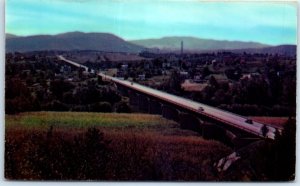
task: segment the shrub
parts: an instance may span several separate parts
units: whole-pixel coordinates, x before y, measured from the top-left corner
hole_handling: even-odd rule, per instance
[[[82,180],[91,179],[95,180],[104,179],[107,160],[109,156],[109,151],[107,147],[108,142],[104,140],[103,133],[95,128],[89,128],[84,135],[78,134],[73,137],[54,132],[53,127],[50,127],[46,133],[38,132],[37,131],[23,134],[22,139],[15,140],[11,139],[6,139],[5,146],[5,177],[8,179],[44,180]]]
[[[127,102],[120,102],[116,104],[116,112],[121,113],[131,113],[131,109]]]

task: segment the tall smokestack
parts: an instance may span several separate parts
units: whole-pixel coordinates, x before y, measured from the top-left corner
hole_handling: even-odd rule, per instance
[[[183,55],[183,41],[181,41],[181,55]]]

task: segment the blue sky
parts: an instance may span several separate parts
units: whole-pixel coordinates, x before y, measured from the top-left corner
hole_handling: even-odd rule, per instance
[[[18,35],[54,34],[72,31],[95,32],[107,32],[115,34],[127,40],[135,39],[158,38],[165,36],[192,36],[202,38],[229,40],[252,41],[276,45],[279,44],[296,44],[297,22],[297,5],[292,3],[264,2],[203,2],[195,0],[89,0],[6,0],[6,33],[12,33]]]

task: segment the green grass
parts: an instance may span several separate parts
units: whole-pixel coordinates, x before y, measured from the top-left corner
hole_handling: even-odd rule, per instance
[[[78,112],[26,112],[21,114],[13,115],[5,115],[6,125],[6,131],[11,129],[30,130],[36,130],[47,131],[51,125],[55,130],[63,130],[70,133],[78,131],[82,131],[88,128],[92,127],[96,127],[108,133],[112,133],[124,131],[130,132],[147,133],[149,132],[154,133],[158,133],[159,135],[170,136],[195,136],[200,137],[197,133],[192,131],[180,129],[179,124],[173,121],[166,119],[159,115],[139,114],[131,114],[109,113],[100,113]]]
[[[99,179],[110,180],[190,180],[218,180],[218,176],[213,172],[213,163],[232,152],[232,149],[217,141],[204,139],[196,132],[181,129],[178,123],[165,119],[158,115],[136,114],[98,113],[70,112],[29,112],[16,115],[6,115],[5,147],[5,177],[9,179],[26,180],[34,180],[53,179],[62,180],[66,179],[79,180],[98,179],[90,176],[91,173],[104,172],[98,175]],[[95,126],[103,135],[103,141],[107,149],[108,157],[104,161],[102,156],[97,153],[87,156],[93,152],[97,152],[97,148],[88,148],[87,144],[92,140],[93,144],[99,144],[99,139],[93,137],[87,138],[87,131]],[[93,160],[106,164],[105,168],[99,168]],[[89,161],[92,157],[93,161]]]
[[[130,127],[128,126],[137,127],[143,127],[168,124],[173,122],[167,120],[158,115],[136,114],[128,114],[106,113],[97,113],[75,112],[30,112],[26,113],[22,113],[17,115],[6,115],[6,126],[9,127],[13,126],[36,127],[48,127],[52,125],[54,126],[61,127],[86,128],[94,126],[99,127]]]

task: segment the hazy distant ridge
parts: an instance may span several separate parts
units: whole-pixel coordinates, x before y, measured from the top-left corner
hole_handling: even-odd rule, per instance
[[[5,35],[6,39],[13,38],[19,37],[18,36],[11,34],[7,34]]]
[[[296,53],[296,45],[286,45],[272,46],[255,42],[225,41],[209,39],[201,39],[193,37],[166,37],[159,39],[150,39],[130,41],[126,41],[119,37],[109,33],[93,33],[73,32],[63,33],[64,34],[50,35],[18,36],[11,34],[6,34],[6,52],[25,52],[32,51],[55,50],[67,51],[74,50],[94,50],[110,52],[116,52],[137,53],[145,50],[145,48],[158,48],[164,51],[180,51],[181,45],[181,41],[183,41],[184,51],[197,52],[210,51],[229,50],[235,52],[264,53],[295,55]]]
[[[296,45],[279,45],[277,46],[272,47],[258,48],[247,49],[231,50],[234,52],[239,52],[256,53],[261,53],[278,54],[282,54],[291,56],[295,56],[297,51],[296,52],[297,48]]]
[[[222,49],[226,50],[233,49],[256,48],[258,48],[269,47],[270,45],[263,44],[255,42],[249,42],[233,41],[219,40],[207,39],[203,39],[192,37],[164,37],[159,39],[155,39],[135,40],[131,41],[132,43],[143,46],[149,48],[157,48],[165,50],[180,50],[181,41],[183,41],[185,51],[186,50],[198,51],[205,50],[218,50]]]
[[[40,35],[21,37],[13,37],[13,35],[9,34],[6,35],[6,51],[9,52],[16,52],[14,51],[23,52],[31,51],[54,50],[62,50],[66,51],[73,50],[95,50],[111,52],[128,52],[133,53],[142,51],[143,47],[130,43],[112,34],[106,33],[92,33],[74,32],[65,33],[56,35]]]

